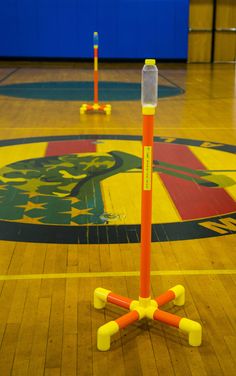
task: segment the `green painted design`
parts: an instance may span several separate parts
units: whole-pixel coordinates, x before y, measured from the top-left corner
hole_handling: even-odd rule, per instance
[[[187,180],[206,187],[215,188],[221,188],[228,187],[232,186],[236,184],[235,180],[225,175],[212,174],[207,170],[198,170],[172,164],[160,161],[154,161],[154,166],[153,171],[155,171],[163,173],[180,178],[184,180]]]
[[[31,218],[39,223],[56,224],[104,224],[104,208],[100,186],[101,181],[115,174],[122,172],[126,172],[135,168],[140,168],[141,163],[141,159],[126,153],[115,151],[110,153],[74,154],[55,157],[49,157],[27,160],[13,163],[0,169],[0,200],[1,206],[0,219],[13,219],[17,220]],[[13,209],[14,215],[9,210],[9,202]]]
[[[22,218],[24,211],[24,205],[27,203],[28,199],[28,195],[23,193],[23,192],[16,189],[15,187],[11,186],[2,186],[0,184],[0,217],[1,219],[10,220],[18,220]]]
[[[95,153],[73,154],[26,160],[13,163],[0,169],[0,218],[6,220],[14,220],[33,221],[37,223],[68,225],[75,224],[79,225],[102,224],[107,221],[104,213],[104,205],[100,185],[103,180],[120,173],[141,171],[142,162],[140,158],[130,154],[119,151],[113,151],[108,153]],[[235,181],[227,176],[212,174],[208,171],[196,170],[160,161],[154,161],[154,171],[170,175],[208,187],[224,187],[234,185]]]
[[[6,85],[0,85],[0,95],[1,95],[19,98],[43,100],[70,101],[93,101],[94,97],[93,88],[93,82],[85,81],[86,82],[72,81],[67,81],[65,82],[42,82],[22,83]],[[141,94],[141,83],[113,82],[99,81],[99,99],[101,102],[116,101],[140,100]],[[185,93],[182,88],[175,86],[169,86],[159,85],[158,92],[159,99],[178,95]]]
[[[77,208],[83,209],[82,202],[81,203],[74,197],[65,197],[61,198],[54,195],[47,196],[41,195],[34,191],[33,193],[21,191],[8,183],[1,180],[3,177],[0,173],[0,219],[0,236],[1,240],[25,242],[55,243],[60,244],[84,244],[135,243],[140,242],[140,224],[118,225],[109,220],[114,218],[116,214],[110,213],[103,213],[101,217],[106,223],[100,226],[89,224],[90,225],[75,226],[76,222],[70,222],[74,226],[68,225],[61,225],[56,221],[47,225],[47,218],[42,217],[41,221],[37,222],[38,218],[31,218],[26,216],[21,220],[22,212],[26,212],[30,213],[30,205],[37,205],[43,209],[47,209],[47,202],[52,198],[68,202],[72,212]],[[205,227],[203,218],[199,224],[199,219],[185,221],[181,222],[161,223],[154,223],[152,227],[152,242],[185,240],[230,235],[235,233],[234,227],[225,230],[225,222],[234,224],[236,217],[235,211],[229,213],[215,216],[210,218],[212,228]],[[0,141],[0,147],[24,144],[31,144],[41,142],[79,140],[85,140],[89,139],[98,142],[103,142],[103,140],[112,140],[143,141],[141,136],[98,134],[100,135],[84,135],[51,136],[4,140]],[[184,145],[202,147],[206,140],[196,140],[180,138],[170,140],[170,137],[159,137],[155,136],[153,141],[163,143],[167,142],[179,145]],[[208,142],[208,149],[223,151],[229,153],[236,154],[236,146],[216,143]],[[181,179],[186,175],[192,175],[184,167],[176,166],[169,167],[162,162],[156,161],[156,167],[161,166],[166,174],[172,169],[183,175]],[[236,170],[226,169],[224,170],[211,170],[202,172],[210,174],[204,177],[205,180],[209,176],[215,178],[219,173],[232,172]],[[62,164],[62,159],[55,160],[51,159],[47,161],[47,169],[54,168],[54,164]],[[224,177],[216,184],[228,186],[236,183],[231,181],[226,183]],[[224,228],[226,233],[221,234],[213,229],[214,226]],[[82,217],[87,214],[80,215],[73,213],[71,218],[78,217],[83,225]],[[201,176],[202,170],[195,170],[193,176]],[[84,223],[89,223],[90,216],[88,214]],[[71,162],[64,162],[67,167],[72,167]],[[7,170],[7,165],[4,172],[12,172],[11,168]],[[73,187],[67,187],[66,192],[70,191],[74,186],[73,182]],[[19,198],[20,201],[14,202],[14,198]],[[25,223],[25,218],[28,218],[29,223]],[[135,172],[131,168],[128,173]],[[28,209],[22,207],[27,204]],[[26,166],[28,161],[23,161]],[[15,207],[17,211],[17,215],[15,215]],[[209,217],[205,221],[209,222]]]

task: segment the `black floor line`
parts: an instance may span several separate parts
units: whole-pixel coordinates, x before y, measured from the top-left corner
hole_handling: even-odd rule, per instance
[[[157,73],[168,82],[175,86],[175,87],[180,89],[183,91],[185,90],[180,86],[176,84],[176,83],[171,80],[167,78],[162,74],[159,73],[161,72]]]
[[[15,69],[11,72],[1,79],[0,80],[0,84],[3,82],[17,71],[21,68],[17,68]]]

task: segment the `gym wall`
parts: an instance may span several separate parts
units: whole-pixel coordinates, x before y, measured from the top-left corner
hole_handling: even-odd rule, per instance
[[[100,39],[99,54],[101,58],[134,59],[152,57],[159,59],[187,59],[188,51],[188,28],[189,0],[6,0],[0,0],[0,32],[1,36],[0,51],[0,57],[29,58],[91,58],[93,53],[92,43],[93,31],[98,31]]]
[[[188,62],[236,62],[236,0],[190,0],[189,32]]]

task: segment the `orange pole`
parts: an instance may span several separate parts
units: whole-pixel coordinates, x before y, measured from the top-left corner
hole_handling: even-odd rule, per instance
[[[155,299],[158,304],[158,307],[162,307],[160,306],[164,305],[172,300],[174,300],[176,297],[174,292],[170,290],[167,291],[161,295],[159,296]]]
[[[122,296],[115,294],[111,292],[111,293],[108,294],[107,298],[107,302],[109,302],[118,306],[128,309],[130,308],[130,304],[132,303],[132,299]]]
[[[179,324],[181,320],[181,317],[178,316],[165,311],[163,311],[158,309],[154,312],[153,317],[153,319],[177,328],[179,328]]]
[[[153,153],[153,137],[154,119],[154,115],[147,115],[143,114],[143,132],[142,155],[142,193],[141,216],[141,239],[140,282],[140,297],[145,298],[150,297],[150,259],[151,251],[152,207],[152,175]]]
[[[115,320],[114,321],[118,324],[120,329],[123,329],[134,322],[138,320],[139,320],[139,314],[138,312],[134,310],[126,314]]]
[[[98,46],[94,46],[94,103],[98,104]]]

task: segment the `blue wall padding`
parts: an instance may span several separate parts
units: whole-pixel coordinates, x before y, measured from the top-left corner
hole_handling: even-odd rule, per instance
[[[0,56],[11,57],[34,57],[63,58],[91,58],[93,54],[93,31],[99,31],[99,56],[105,58],[136,58],[155,57],[161,59],[187,59],[188,24],[189,0],[6,0],[0,0],[0,33],[1,37],[0,50]]]

